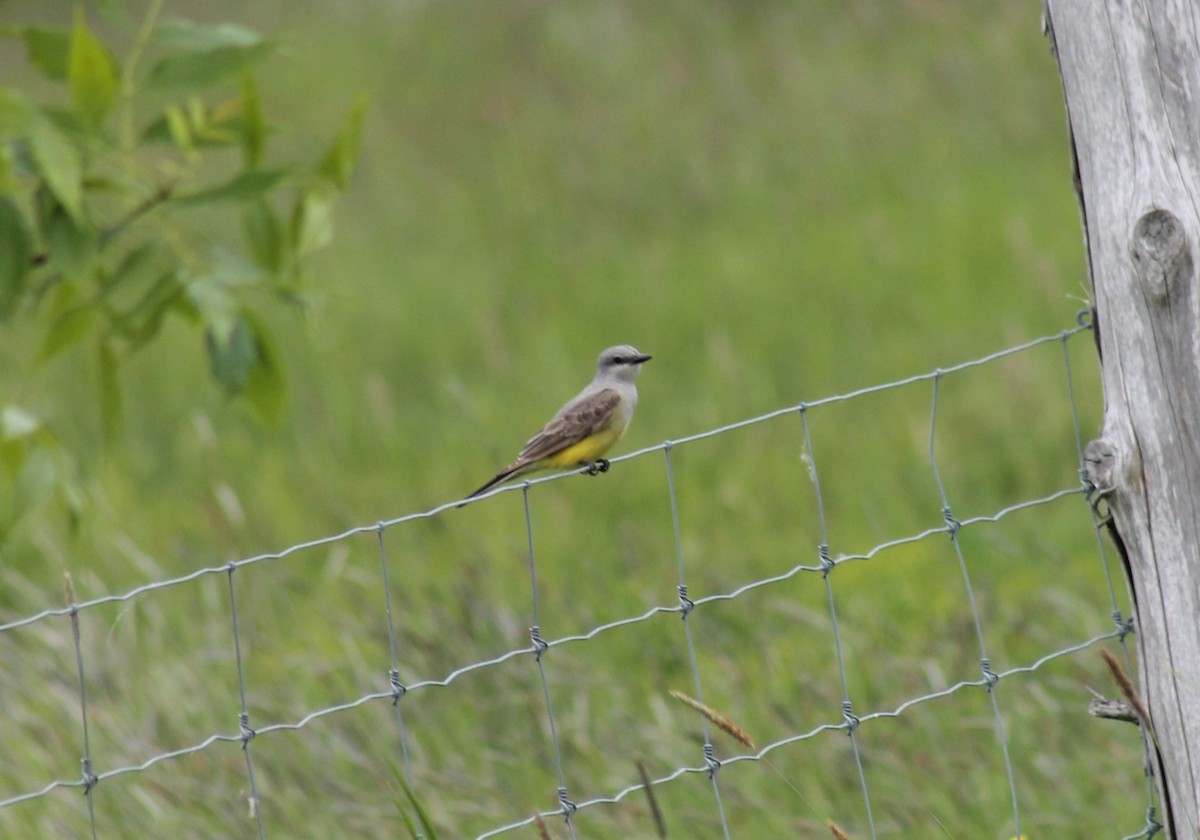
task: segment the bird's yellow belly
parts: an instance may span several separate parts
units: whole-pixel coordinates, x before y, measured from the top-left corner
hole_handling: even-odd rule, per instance
[[[607,429],[603,430],[548,457],[543,462],[545,467],[555,469],[564,469],[592,462],[603,456],[622,435],[624,429],[614,424]]]

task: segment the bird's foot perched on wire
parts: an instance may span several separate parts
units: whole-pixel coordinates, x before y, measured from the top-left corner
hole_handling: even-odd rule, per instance
[[[594,476],[600,473],[604,473],[608,471],[611,463],[606,459],[600,458],[595,461],[588,464],[587,473],[589,475]]]

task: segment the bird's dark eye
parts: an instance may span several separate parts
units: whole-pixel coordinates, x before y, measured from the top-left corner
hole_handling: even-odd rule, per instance
[[[623,364],[627,361],[625,357],[621,356],[615,356],[612,360],[614,364]]]

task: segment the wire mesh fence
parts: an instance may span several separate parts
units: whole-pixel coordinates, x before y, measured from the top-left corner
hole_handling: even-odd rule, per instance
[[[545,748],[541,758],[555,784],[553,806],[513,813],[502,801],[488,813],[511,813],[472,835],[481,838],[511,835],[554,820],[570,837],[581,837],[584,814],[647,794],[651,799],[681,779],[700,776],[711,793],[712,822],[726,839],[738,835],[722,796],[730,768],[762,762],[830,732],[846,735],[859,812],[848,816],[860,836],[896,836],[894,823],[879,816],[861,734],[905,719],[923,705],[974,692],[986,698],[986,719],[996,754],[991,766],[1007,790],[1006,837],[1028,832],[1000,687],[1017,683],[1060,660],[1078,657],[1107,641],[1121,646],[1129,670],[1128,636],[1134,626],[1120,608],[1122,571],[1109,557],[1085,472],[1080,468],[1075,482],[1040,495],[1018,499],[983,514],[962,516],[942,474],[938,443],[945,413],[943,388],[947,377],[1048,347],[1061,346],[1064,404],[1071,414],[1076,464],[1082,465],[1082,436],[1068,345],[1089,327],[1081,325],[962,363],[851,392],[793,405],[611,459],[613,463],[660,457],[670,518],[676,581],[675,599],[568,635],[543,634],[538,535],[544,526],[530,500],[533,489],[572,474],[545,476],[491,491],[471,503],[478,506],[503,493],[521,494],[530,603],[528,643],[485,658],[458,662],[440,676],[414,673],[401,628],[406,612],[392,594],[403,589],[389,537],[458,506],[458,499],[427,510],[262,554],[150,582],[123,593],[77,601],[69,581],[65,605],[0,623],[0,644],[21,645],[20,633],[37,633],[48,646],[72,651],[75,672],[31,675],[21,679],[70,680],[77,691],[74,715],[81,773],[39,776],[50,768],[18,768],[19,789],[0,789],[0,814],[34,806],[54,810],[63,792],[81,793],[87,810],[83,823],[92,837],[110,836],[95,806],[111,781],[136,776],[151,778],[163,766],[231,744],[239,746],[245,766],[238,793],[248,804],[246,836],[271,837],[270,803],[286,794],[263,795],[259,755],[272,750],[272,735],[313,732],[316,723],[366,707],[385,707],[392,720],[395,767],[419,803],[428,792],[406,719],[433,689],[448,689],[513,661],[530,660]],[[744,605],[755,592],[778,590],[806,575],[819,582],[836,674],[837,715],[815,725],[781,734],[765,744],[724,755],[713,730],[737,724],[714,714],[697,716],[699,748],[694,761],[639,780],[630,763],[628,783],[580,796],[573,791],[571,760],[579,748],[565,744],[559,711],[565,692],[553,675],[559,649],[604,644],[619,631],[670,618],[679,620],[674,633],[692,699],[704,709],[706,676],[694,623],[720,604]],[[257,688],[244,657],[245,575],[249,568],[364,537],[373,538],[378,555],[378,603],[361,607],[381,614],[389,662],[378,670],[378,689],[344,696],[292,720],[261,720],[247,696]],[[95,746],[98,726],[120,730],[121,708],[104,708],[102,720],[88,689],[98,682],[86,637],[104,625],[82,629],[80,620],[110,607],[121,611],[174,590],[191,599],[191,589],[214,579],[222,579],[234,674],[226,706],[236,711],[236,727],[121,763]],[[780,562],[773,573],[743,580],[726,590],[698,594],[691,582],[688,524],[681,518],[675,459],[688,446],[772,421],[792,423],[811,487],[817,544],[805,551],[805,562]],[[1108,617],[1109,631],[1085,634],[1027,660],[995,668],[973,574],[972,551],[962,536],[989,523],[1002,523],[1027,512],[1068,506],[1078,511],[1079,526],[1095,533],[1095,570],[1103,578],[1108,600],[1092,607]],[[940,578],[923,585],[958,592],[965,630],[975,653],[978,677],[953,680],[887,707],[857,697],[838,611],[855,592],[855,580],[842,572],[902,548],[932,548],[947,542],[951,547],[957,581]],[[822,478],[825,468],[811,431],[811,417],[828,407],[895,390],[928,388],[930,403],[925,439],[927,464],[937,490],[940,525],[886,539],[859,553],[840,553],[831,548]],[[1113,832],[1112,837],[1150,837],[1157,831],[1155,787],[1147,778],[1144,825]]]

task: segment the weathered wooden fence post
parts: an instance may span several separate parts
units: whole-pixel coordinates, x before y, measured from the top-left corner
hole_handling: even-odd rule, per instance
[[[1060,66],[1076,165],[1076,186],[1082,211],[1105,399],[1104,433],[1087,448],[1091,479],[1105,495],[1118,539],[1125,546],[1134,593],[1141,693],[1149,708],[1158,747],[1158,783],[1165,813],[1159,818],[1177,840],[1200,839],[1200,289],[1196,288],[1200,235],[1200,4],[1195,0],[1046,0],[1046,30]]]

